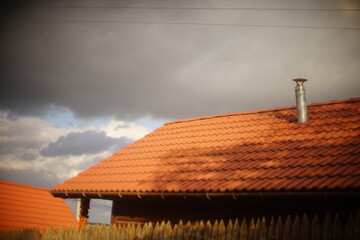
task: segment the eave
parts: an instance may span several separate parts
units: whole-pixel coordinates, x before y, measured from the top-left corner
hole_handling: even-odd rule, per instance
[[[153,192],[121,191],[117,192],[113,191],[72,191],[52,190],[51,193],[54,197],[65,198],[81,198],[104,199],[114,200],[115,199],[206,199],[210,200],[221,199],[231,199],[235,200],[248,199],[258,199],[262,200],[279,198],[284,199],[284,198],[289,199],[312,198],[316,199],[345,198],[360,198],[360,189],[346,189],[344,190],[328,190],[284,191],[264,191],[242,192],[235,191],[233,192]]]

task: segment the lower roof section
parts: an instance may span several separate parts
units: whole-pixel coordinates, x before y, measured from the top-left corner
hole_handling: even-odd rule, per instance
[[[74,215],[66,203],[63,199],[55,198],[50,194],[49,189],[1,181],[0,182],[0,230],[14,229],[33,228],[43,230],[48,227],[64,226],[77,226],[78,223]]]

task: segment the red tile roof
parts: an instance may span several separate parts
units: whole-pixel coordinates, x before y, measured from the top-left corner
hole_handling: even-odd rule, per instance
[[[100,192],[112,191],[117,192],[129,191],[152,192],[208,191],[212,192],[227,191],[275,191],[292,190],[297,191],[326,189],[335,190],[360,188],[360,98],[314,104],[308,106],[309,121],[302,124],[296,123],[296,109],[293,107],[211,116],[168,123],[108,158],[52,189],[52,193],[61,192],[89,191]]]
[[[50,193],[48,189],[0,181],[0,230],[16,228],[36,228],[42,230],[49,226],[77,226],[77,220],[63,199],[53,197]]]

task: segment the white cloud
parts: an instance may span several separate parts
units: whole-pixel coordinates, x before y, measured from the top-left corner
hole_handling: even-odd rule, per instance
[[[125,144],[137,139],[147,134],[150,130],[143,126],[122,121],[115,120],[109,121],[108,125],[96,126],[87,126],[75,128],[59,128],[39,118],[28,118],[24,117],[12,118],[4,112],[0,112],[0,171],[7,173],[1,175],[2,180],[19,182],[24,184],[35,185],[45,187],[52,187],[75,175],[112,154]],[[58,148],[50,154],[46,155],[42,155],[42,150],[55,144],[63,143],[69,138],[75,145],[73,138],[67,137],[72,135],[91,137],[95,139],[88,139],[93,144],[98,140],[104,144],[108,143],[113,145],[108,147],[104,146],[99,148],[98,152],[92,150],[87,152],[87,148],[79,143],[82,148],[81,152],[74,152],[73,149],[63,148]],[[44,179],[51,179],[51,181],[44,181]],[[28,176],[25,180],[22,176]],[[63,153],[58,151],[68,151]]]
[[[128,123],[123,121],[115,120],[111,120],[107,126],[100,127],[100,130],[107,132],[107,136],[117,138],[125,136],[134,140],[138,139],[149,133],[151,131],[147,127],[135,124],[136,123]]]
[[[17,159],[17,156],[12,154],[7,154],[9,155],[1,155],[0,168],[0,169],[11,170],[21,170],[30,169],[32,166],[33,165],[29,162],[24,161]]]
[[[23,117],[17,118],[12,119],[8,114],[2,112],[0,116],[0,144],[10,144],[19,148],[25,145],[34,147],[45,142],[52,141],[56,139],[60,136],[69,132],[73,129],[62,129],[53,127],[51,124],[39,118],[27,118]]]

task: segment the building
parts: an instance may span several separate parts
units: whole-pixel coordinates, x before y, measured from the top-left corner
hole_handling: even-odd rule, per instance
[[[170,122],[65,182],[51,189],[51,193],[58,198],[82,198],[82,216],[86,218],[89,201],[94,198],[113,200],[112,223],[120,223],[129,221],[168,220],[229,219],[238,217],[277,216],[287,214],[292,215],[306,213],[310,215],[316,213],[322,216],[328,212],[339,212],[342,216],[359,211],[360,189],[360,98],[312,104],[306,107],[302,86],[303,80],[299,79],[297,87],[297,106],[231,114],[210,116],[192,119]]]
[[[77,226],[78,222],[66,203],[63,199],[55,198],[51,195],[49,189],[18,184],[2,181],[0,181],[0,230],[35,228],[41,230],[43,230],[48,227],[64,226]]]

